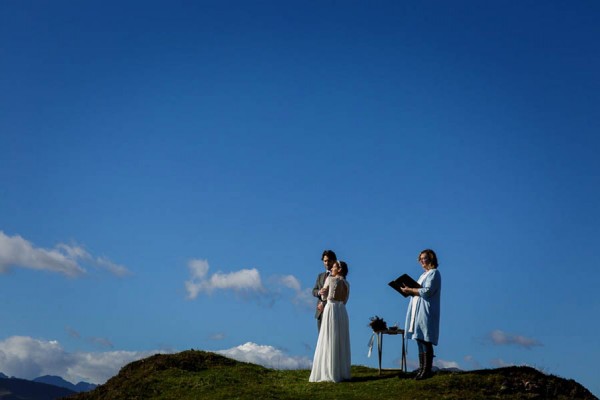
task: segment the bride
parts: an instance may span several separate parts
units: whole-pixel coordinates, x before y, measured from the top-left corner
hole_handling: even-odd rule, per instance
[[[336,261],[332,267],[324,285],[320,292],[322,297],[326,296],[327,300],[322,318],[322,324],[319,334],[313,361],[312,370],[308,382],[340,382],[351,378],[350,368],[351,362],[349,327],[349,320],[345,305],[349,296],[349,284],[345,278],[348,272],[348,265],[342,261]]]

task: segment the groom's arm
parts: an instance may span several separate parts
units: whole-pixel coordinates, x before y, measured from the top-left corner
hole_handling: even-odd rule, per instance
[[[313,296],[319,298],[320,300],[320,296],[319,291],[320,290],[322,285],[321,284],[320,282],[321,274],[319,274],[316,280],[315,285],[312,291]]]

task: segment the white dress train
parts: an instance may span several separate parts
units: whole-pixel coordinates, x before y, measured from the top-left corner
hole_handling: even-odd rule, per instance
[[[348,300],[349,290],[349,285],[347,281],[333,277],[328,277],[325,287],[329,286],[328,298],[323,312],[321,325],[311,371],[309,382],[339,382],[351,379],[351,360],[349,326],[349,320],[345,304]]]

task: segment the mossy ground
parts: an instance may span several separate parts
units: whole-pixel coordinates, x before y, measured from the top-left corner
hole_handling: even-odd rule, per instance
[[[352,366],[352,381],[340,383],[308,383],[309,370],[272,370],[254,364],[238,362],[216,354],[201,351],[189,350],[177,354],[157,355],[129,364],[105,384],[91,392],[79,394],[68,399],[75,400],[131,400],[170,399],[174,400],[199,399],[253,399],[257,400],[282,399],[344,400],[361,399],[399,400],[406,399],[457,399],[596,399],[589,391],[575,381],[544,374],[530,367],[515,367],[463,372],[439,372],[431,379],[420,381],[413,380],[410,374],[393,371],[384,371],[379,375],[378,370],[361,366]]]

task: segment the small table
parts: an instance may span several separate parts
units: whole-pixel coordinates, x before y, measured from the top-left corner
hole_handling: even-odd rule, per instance
[[[382,367],[381,369],[382,352],[383,336],[384,334],[391,335],[395,335],[402,334],[402,346],[401,369],[402,371],[407,372],[406,350],[405,343],[405,331],[402,329],[391,329],[387,329],[374,332],[377,334],[378,352],[379,374],[381,376]]]

